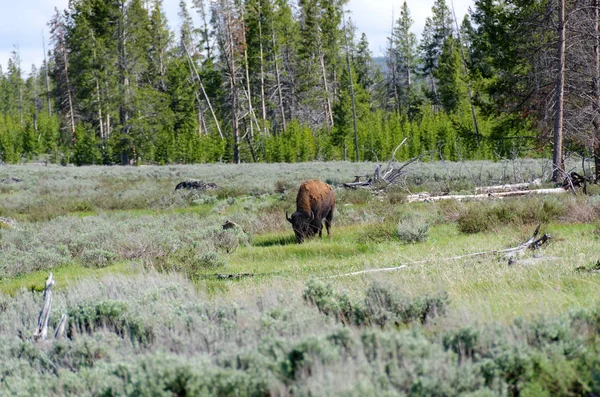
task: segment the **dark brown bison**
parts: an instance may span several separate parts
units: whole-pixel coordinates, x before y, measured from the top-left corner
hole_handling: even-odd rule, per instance
[[[323,182],[316,180],[310,180],[302,183],[299,189],[296,200],[297,208],[290,218],[286,210],[286,219],[292,224],[296,237],[297,242],[301,243],[307,238],[313,237],[318,233],[320,238],[322,235],[323,221],[327,229],[328,236],[331,235],[330,231],[335,205],[335,198],[333,188],[329,185]]]

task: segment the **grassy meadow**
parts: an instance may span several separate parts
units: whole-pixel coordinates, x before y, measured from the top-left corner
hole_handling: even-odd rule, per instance
[[[254,396],[370,396],[433,395],[510,396],[597,395],[600,391],[600,254],[600,188],[590,187],[588,196],[556,195],[471,202],[406,203],[407,193],[471,193],[478,186],[548,179],[550,164],[541,160],[413,164],[402,186],[375,196],[364,190],[345,190],[337,185],[374,171],[375,163],[326,163],[116,167],[0,166],[0,395],[181,396],[185,395]],[[337,203],[331,238],[316,238],[298,246],[284,211],[295,211],[295,197],[300,181],[315,178],[333,184]],[[68,314],[67,336],[36,343],[32,337],[41,305],[44,282],[51,271],[56,281],[50,328],[52,335],[62,313]],[[498,253],[452,260],[456,256],[517,246],[529,238],[539,222],[552,239],[546,247],[509,260]],[[188,178],[217,183],[218,189],[201,192],[174,190],[176,184]],[[352,275],[348,272],[403,266],[399,270]],[[239,226],[223,231],[225,220],[234,221]]]

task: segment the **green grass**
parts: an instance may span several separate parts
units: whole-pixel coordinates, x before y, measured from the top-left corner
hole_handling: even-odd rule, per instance
[[[131,275],[137,273],[130,263],[121,262],[101,268],[83,267],[77,264],[65,265],[52,269],[53,277],[56,283],[54,290],[63,290],[83,280],[90,279],[99,279],[108,275]],[[19,290],[23,289],[40,292],[44,290],[45,286],[45,282],[49,274],[47,270],[29,273],[15,278],[0,280],[0,293],[2,293],[14,296]]]
[[[599,391],[597,359],[600,348],[600,273],[578,269],[598,263],[598,197],[556,197],[475,203],[425,203],[403,204],[359,192],[336,190],[337,208],[331,237],[316,238],[298,245],[283,212],[294,209],[294,192],[274,193],[276,181],[283,178],[292,186],[305,177],[348,179],[344,175],[358,174],[373,165],[327,164],[248,166],[248,176],[235,167],[110,167],[34,170],[23,166],[0,170],[26,180],[0,202],[0,214],[20,221],[17,229],[0,229],[0,374],[9,394],[89,395],[176,394],[248,395],[393,395],[478,394],[579,395]],[[50,270],[56,280],[51,332],[63,312],[70,315],[69,339],[41,344],[31,342],[44,284]],[[450,261],[455,256],[514,247],[529,238],[541,216],[534,210],[552,205],[541,232],[553,236],[539,261],[529,252],[512,265],[499,253]],[[494,223],[472,234],[462,233],[456,219],[473,207],[495,212]],[[218,180],[221,190],[203,195],[173,192],[173,183],[200,174],[208,181]],[[425,241],[407,244],[397,236],[398,222],[413,217],[430,225]],[[429,297],[446,297],[442,314],[422,303]],[[419,190],[438,190],[448,185],[428,166],[435,184],[419,186]],[[350,272],[407,265],[397,271],[341,276]],[[243,228],[232,235],[220,228],[227,218]],[[415,322],[419,312],[430,312],[432,317]],[[468,186],[468,177],[456,180],[456,186]],[[312,301],[304,298],[311,287]],[[219,275],[239,275],[224,280]]]
[[[451,257],[477,252],[497,250],[518,245],[529,237],[535,227],[505,227],[494,233],[482,233],[471,235],[460,233],[455,224],[444,224],[432,227],[429,240],[425,243],[409,244],[393,241],[370,245],[356,243],[361,227],[336,227],[332,239],[315,239],[301,245],[294,244],[292,233],[272,233],[255,237],[250,247],[242,247],[227,258],[227,264],[220,269],[203,272],[207,277],[216,273],[251,273],[256,276],[238,280],[202,279],[201,286],[206,287],[211,295],[228,296],[257,289],[275,279],[282,283],[292,285],[299,280],[306,280],[313,277],[325,277],[369,269],[408,265],[398,271],[336,278],[335,283],[347,289],[358,291],[373,279],[391,280],[402,290],[410,294],[417,294],[423,291],[447,291],[450,295],[453,308],[457,311],[469,311],[484,321],[499,319],[509,321],[516,317],[563,312],[582,307],[588,308],[600,304],[600,274],[576,272],[576,267],[594,262],[599,258],[596,252],[597,240],[593,233],[594,227],[588,224],[552,224],[545,226],[543,231],[553,236],[550,245],[542,251],[547,259],[530,264],[508,266],[508,260],[496,254],[457,260],[446,260]],[[533,254],[529,253],[522,260],[531,259]]]

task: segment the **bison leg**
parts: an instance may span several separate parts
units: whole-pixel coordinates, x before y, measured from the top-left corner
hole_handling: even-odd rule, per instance
[[[330,233],[331,226],[333,219],[333,210],[332,208],[324,220],[327,231],[328,237],[331,237],[331,231]]]

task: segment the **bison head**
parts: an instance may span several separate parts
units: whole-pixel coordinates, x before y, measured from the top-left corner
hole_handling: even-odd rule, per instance
[[[302,243],[304,239],[312,237],[316,234],[316,229],[312,223],[315,217],[312,211],[308,214],[301,211],[295,211],[290,218],[286,210],[286,217],[287,221],[291,223],[293,227],[296,237],[297,243]]]

